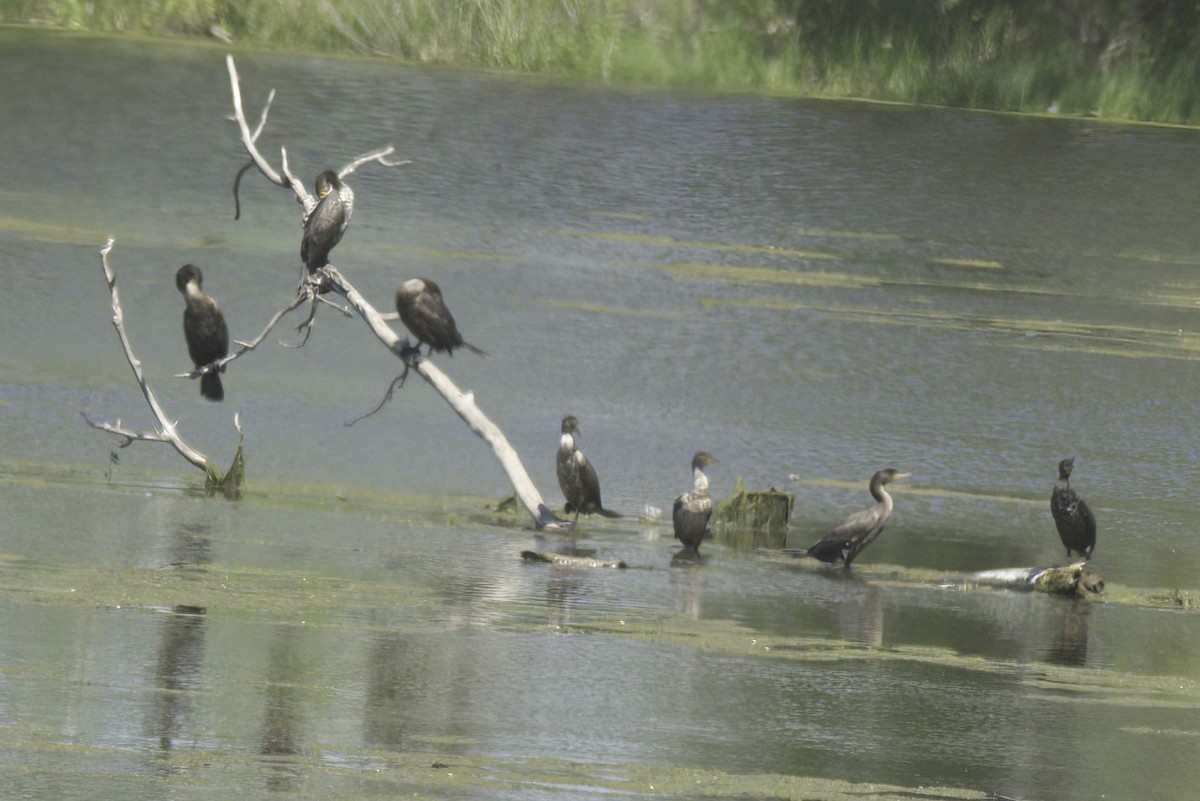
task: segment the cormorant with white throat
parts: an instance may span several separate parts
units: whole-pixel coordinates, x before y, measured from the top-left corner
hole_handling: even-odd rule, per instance
[[[870,482],[870,491],[876,503],[867,509],[854,513],[832,529],[818,542],[806,550],[806,554],[829,564],[834,564],[841,561],[847,570],[857,555],[881,533],[892,513],[893,500],[883,487],[892,481],[908,477],[910,473],[899,473],[895,468],[886,468],[875,472]]]
[[[1070,487],[1069,478],[1073,470],[1074,457],[1059,461],[1059,478],[1055,483],[1051,498],[1051,509],[1060,538],[1067,551],[1067,559],[1071,557],[1072,551],[1076,551],[1085,559],[1090,559],[1095,546],[1096,536],[1096,523],[1094,515],[1084,500]]]
[[[707,526],[713,510],[713,503],[708,494],[709,481],[704,471],[705,466],[712,465],[716,461],[708,452],[698,451],[692,459],[693,485],[691,490],[682,494],[675,499],[673,507],[673,519],[675,538],[681,541],[684,551],[690,551],[698,554],[700,545],[707,532]]]
[[[556,459],[557,478],[566,501],[564,510],[567,515],[574,512],[576,522],[581,512],[585,514],[597,513],[611,518],[620,517],[619,513],[603,508],[597,474],[590,462],[579,448],[575,438],[578,434],[578,422],[576,416],[568,415],[562,418],[560,443]]]
[[[464,341],[457,328],[456,322],[445,303],[439,286],[431,279],[413,278],[404,282],[397,291],[395,300],[397,310],[403,323],[420,343],[428,344],[430,352],[443,351],[452,356],[453,348],[464,347],[478,354],[487,355],[484,351]]]
[[[176,278],[177,287],[184,296],[187,304],[183,316],[184,333],[190,357],[197,369],[228,355],[229,338],[225,320],[217,302],[202,289],[202,274],[199,268],[192,264],[186,264],[177,271]],[[223,372],[223,366],[220,371],[212,370],[200,377],[200,394],[208,400],[221,401],[225,397],[219,372]]]
[[[318,203],[305,221],[301,250],[301,257],[309,274],[328,264],[330,252],[340,241],[347,227],[353,212],[354,194],[350,187],[342,182],[337,173],[331,170],[325,170],[316,177],[315,186]]]

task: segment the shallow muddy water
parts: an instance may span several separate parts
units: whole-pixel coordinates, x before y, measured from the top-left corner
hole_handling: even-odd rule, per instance
[[[252,116],[278,90],[262,146],[307,177],[387,143],[412,164],[355,172],[356,214],[334,260],[381,310],[404,277],[435,278],[467,339],[489,351],[437,361],[505,432],[548,503],[562,503],[552,471],[560,416],[573,413],[618,521],[590,521],[574,536],[544,535],[487,509],[511,489],[492,454],[423,382],[411,380],[378,415],[345,427],[380,400],[400,364],[357,322],[323,309],[305,348],[280,347],[285,329],[225,373],[226,403],[208,404],[176,373],[188,368],[173,272],[187,260],[200,265],[237,338],[252,338],[293,293],[300,236],[298,208],[287,194],[247,175],[237,222],[229,186],[241,162],[222,49],[0,29],[0,141],[7,179],[0,188],[0,622],[0,798],[404,797],[562,799],[607,797],[858,798],[1186,799],[1195,795],[1200,619],[1185,607],[1196,598],[1195,475],[1200,241],[1197,131],[843,103],[631,92],[367,61],[235,52]],[[887,464],[915,474],[895,489],[896,517],[848,575],[712,542],[701,566],[673,566],[670,528],[638,517],[684,490],[695,449],[714,452],[713,494],[774,486],[797,493],[788,545],[800,548],[868,499],[865,479]],[[1074,482],[1100,520],[1095,565],[1109,589],[1093,601],[940,586],[946,575],[1063,561],[1048,502],[1059,458],[1077,456]],[[97,252],[109,234],[130,337],[162,402],[192,444],[227,464],[244,424],[249,493],[238,503],[201,495],[202,476],[166,448],[145,442],[123,450],[79,416],[152,425],[117,343]],[[632,569],[568,569],[520,562],[522,549],[593,554]]]

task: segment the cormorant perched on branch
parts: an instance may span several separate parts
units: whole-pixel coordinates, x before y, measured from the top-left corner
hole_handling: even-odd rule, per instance
[[[1096,524],[1095,517],[1086,503],[1069,485],[1069,478],[1073,470],[1074,457],[1059,461],[1059,477],[1054,486],[1051,499],[1051,509],[1060,538],[1067,551],[1067,559],[1071,557],[1072,551],[1076,551],[1085,559],[1090,559],[1095,546],[1096,534]]]
[[[202,274],[199,268],[191,264],[186,264],[177,271],[176,278],[177,289],[184,295],[187,305],[183,316],[184,332],[190,357],[197,368],[204,366],[224,357],[228,354],[229,337],[224,317],[216,301],[202,289]],[[200,380],[200,389],[202,397],[215,401],[223,401],[224,393],[219,371],[214,370],[204,374]]]
[[[404,282],[397,292],[395,300],[397,310],[404,324],[420,343],[428,343],[430,352],[443,351],[452,356],[453,348],[464,347],[478,354],[487,355],[484,351],[464,341],[457,328],[456,323],[445,303],[440,289],[436,283],[430,279],[414,278]]]
[[[566,500],[564,511],[567,515],[574,512],[576,522],[581,512],[585,514],[598,513],[606,517],[615,518],[621,514],[602,507],[600,488],[596,472],[575,441],[575,436],[578,432],[578,422],[576,416],[568,415],[562,418],[560,442],[556,460],[558,482]]]
[[[870,482],[870,491],[876,503],[867,509],[854,513],[832,529],[819,541],[806,550],[807,555],[831,564],[841,561],[847,570],[860,552],[881,533],[889,519],[893,508],[892,498],[884,489],[884,485],[892,481],[908,477],[910,473],[900,473],[892,467],[876,471]]]
[[[315,182],[315,189],[319,202],[305,221],[301,250],[301,258],[310,274],[329,263],[329,254],[342,238],[353,212],[354,194],[350,187],[342,182],[337,173],[327,169],[318,175]]]
[[[693,485],[691,490],[682,494],[675,499],[673,507],[673,518],[675,538],[681,541],[685,550],[698,553],[700,545],[707,532],[707,525],[713,511],[713,503],[708,494],[709,483],[703,468],[717,461],[708,453],[701,451],[695,454],[692,461]]]

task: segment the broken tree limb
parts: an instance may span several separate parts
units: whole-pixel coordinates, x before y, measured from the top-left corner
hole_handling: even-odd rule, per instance
[[[530,514],[536,527],[545,530],[569,530],[571,522],[559,520],[547,506],[503,433],[476,405],[472,393],[462,391],[427,358],[420,356],[416,348],[396,334],[379,313],[333,265],[324,265],[306,280],[315,279],[320,289],[329,288],[344,296],[379,340],[405,363],[405,369],[413,369],[440,394],[471,430],[487,442],[505,470],[517,496]],[[226,59],[234,108],[234,117],[239,129],[242,143],[252,161],[266,178],[278,186],[291,189],[303,207],[306,219],[318,203],[288,168],[286,149],[281,148],[282,176],[258,150],[256,142],[266,123],[265,108],[256,131],[251,131],[243,107],[237,70],[233,57],[228,54]],[[358,157],[338,170],[339,177],[344,177],[365,163],[374,162],[387,167],[399,166],[409,162],[387,160],[395,148],[388,146]],[[301,294],[316,292],[316,288],[302,281]]]
[[[113,311],[113,322],[127,360],[158,425],[154,432],[138,431],[124,427],[121,423],[95,422],[83,414],[85,422],[94,429],[106,431],[122,440],[119,447],[124,448],[137,441],[163,442],[169,444],[187,461],[206,473],[206,489],[222,492],[231,497],[240,495],[244,469],[242,462],[242,447],[240,443],[229,473],[223,473],[206,455],[189,445],[178,433],[177,424],[169,420],[146,379],[140,361],[135,355],[124,325],[124,313],[120,301],[115,272],[109,264],[108,256],[115,242],[111,236],[100,252],[102,269],[110,292]],[[235,424],[241,436],[240,422],[235,414]]]

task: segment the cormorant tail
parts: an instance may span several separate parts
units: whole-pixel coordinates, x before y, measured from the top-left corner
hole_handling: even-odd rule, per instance
[[[469,343],[464,341],[462,345],[470,350],[475,353],[482,356],[488,356],[489,354],[485,351]]]
[[[597,507],[595,511],[607,518],[618,518],[622,516],[621,513],[615,511],[610,509],[601,508]]]
[[[216,371],[212,371],[203,375],[200,379],[200,391],[202,396],[207,399],[213,401],[222,401],[224,397],[223,387],[219,373]]]

